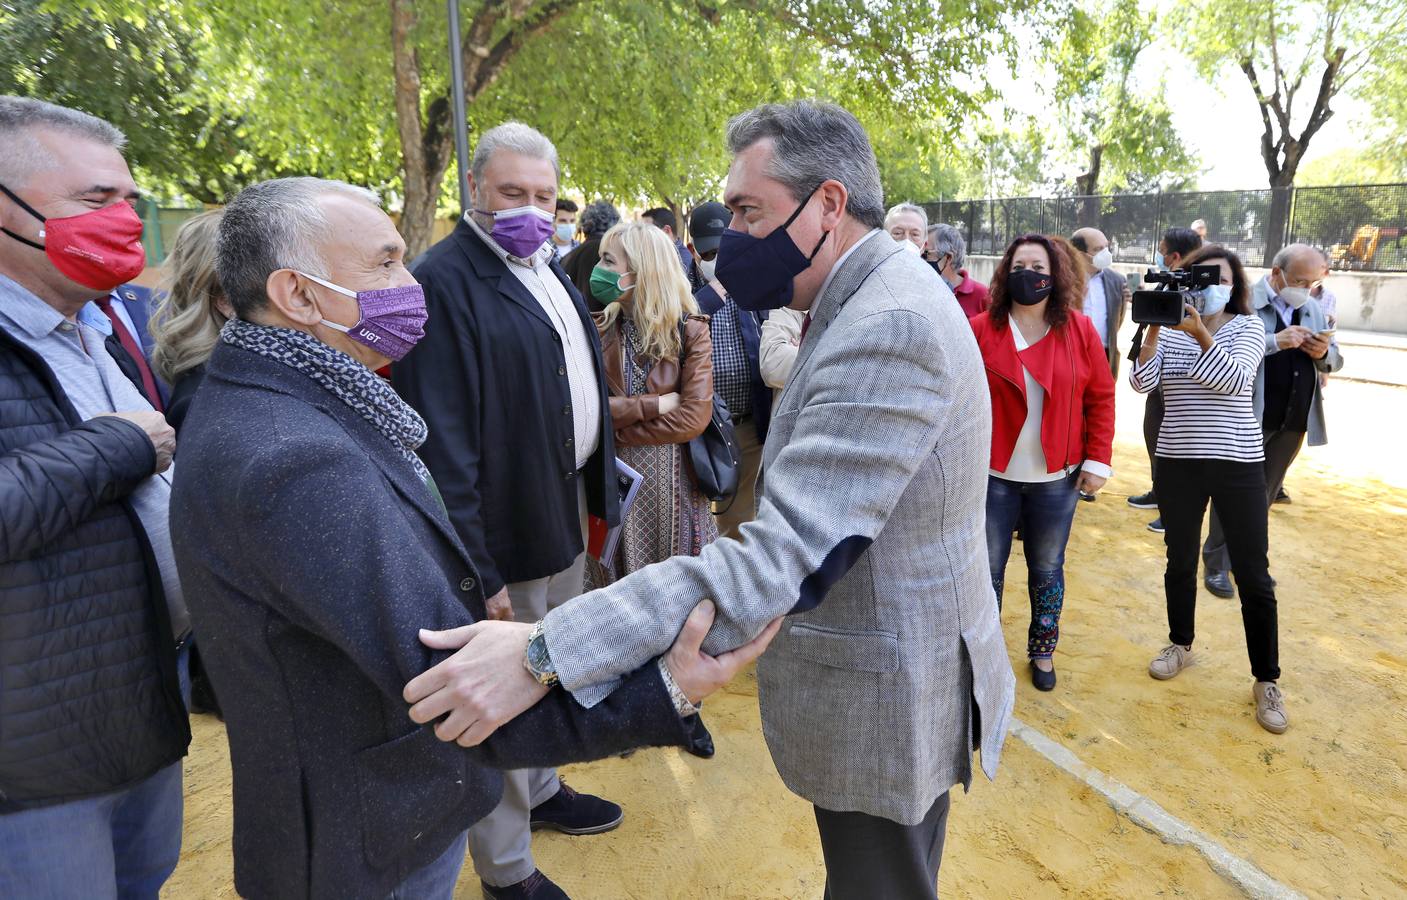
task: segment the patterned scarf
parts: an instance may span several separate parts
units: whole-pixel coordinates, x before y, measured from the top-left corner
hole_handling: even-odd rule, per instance
[[[362,364],[306,333],[279,327],[255,324],[236,318],[228,321],[221,331],[221,340],[229,345],[249,351],[287,366],[303,374],[334,395],[376,428],[394,445],[423,481],[428,481],[429,473],[415,451],[428,437],[428,428],[422,417],[394,391],[386,381]]]

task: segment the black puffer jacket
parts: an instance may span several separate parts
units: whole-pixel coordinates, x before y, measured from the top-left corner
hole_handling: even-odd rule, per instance
[[[191,736],[178,688],[174,642],[155,560],[127,496],[154,468],[154,448],[140,427],[109,416],[81,423],[45,361],[0,328],[0,814],[121,789],[182,758]]]

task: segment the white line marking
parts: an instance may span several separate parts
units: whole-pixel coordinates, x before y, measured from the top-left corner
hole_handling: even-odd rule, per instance
[[[1215,871],[1232,882],[1248,896],[1260,900],[1304,900],[1304,895],[1275,880],[1254,864],[1235,855],[1203,833],[1178,819],[1155,802],[1080,760],[1073,752],[1013,716],[1009,731],[1063,771],[1081,781],[1102,795],[1114,809],[1171,845],[1190,845],[1197,849]]]

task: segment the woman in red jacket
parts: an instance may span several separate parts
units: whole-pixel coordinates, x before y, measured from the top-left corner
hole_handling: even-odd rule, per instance
[[[1032,616],[1027,636],[1033,684],[1040,690],[1052,690],[1057,682],[1051,658],[1056,646],[1065,590],[1063,571],[1064,554],[1080,492],[1092,497],[1109,478],[1114,422],[1114,385],[1103,346],[1094,325],[1079,311],[1085,290],[1085,277],[1064,249],[1044,235],[1028,234],[1015,239],[1001,260],[991,285],[989,310],[970,319],[987,371],[992,400],[993,434],[987,505],[987,541],[993,586],[1000,606],[1013,532],[1020,526],[1024,542]]]

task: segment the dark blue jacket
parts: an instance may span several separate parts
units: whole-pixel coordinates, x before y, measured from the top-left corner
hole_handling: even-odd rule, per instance
[[[397,391],[425,417],[431,433],[420,454],[438,484],[452,521],[482,575],[489,597],[509,583],[545,578],[570,567],[583,548],[579,512],[572,406],[562,339],[535,297],[465,222],[415,262],[411,270],[425,289],[429,314],[425,338],[391,372]],[[619,495],[615,489],[614,444],[598,334],[581,298],[556,262],[550,268],[566,288],[594,350],[601,418],[598,449],[582,470],[590,512],[614,525],[619,523]]]
[[[125,308],[136,329],[134,336],[142,349],[148,365],[155,344],[149,330],[153,301],[153,293],[151,289],[135,284],[124,284],[113,290],[110,295]],[[121,345],[119,339],[114,334],[109,336],[106,343],[108,351],[124,374],[145,397],[146,393],[139,370]],[[171,387],[152,372],[163,407],[169,407],[171,400]]]
[[[738,321],[749,365],[752,415],[759,442],[765,442],[770,419],[771,407],[774,395],[773,391],[762,379],[760,371],[760,323],[766,318],[766,314],[758,314],[739,308]],[[710,285],[706,285],[695,293],[695,298],[704,314],[714,316],[724,307],[724,300]]]
[[[182,432],[171,514],[173,543],[203,656],[226,716],[233,768],[235,887],[243,897],[384,898],[406,875],[436,859],[459,833],[493,809],[501,796],[501,776],[491,768],[554,765],[618,753],[632,746],[682,744],[693,726],[678,717],[654,665],[639,669],[607,709],[586,710],[558,689],[473,752],[438,741],[430,728],[412,724],[402,694],[405,683],[445,656],[421,645],[416,630],[457,628],[484,616],[484,582],[431,490],[383,435],[338,398],[290,367],[223,343],[217,346]]]
[[[98,795],[127,787],[180,760],[191,738],[177,683],[175,646],[157,565],[128,496],[155,469],[153,443],[137,425],[110,416],[81,421],[48,365],[35,353],[0,328],[0,813]]]

